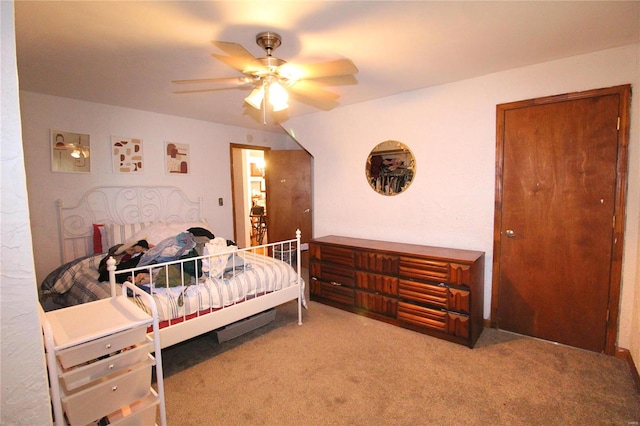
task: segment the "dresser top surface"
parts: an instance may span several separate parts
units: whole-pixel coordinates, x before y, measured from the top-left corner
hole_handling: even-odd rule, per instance
[[[350,248],[359,249],[367,249],[395,253],[401,255],[414,255],[431,257],[446,260],[474,262],[486,253],[478,251],[428,246],[395,242],[390,242],[366,239],[330,235],[314,239],[310,242],[315,243],[328,244]]]

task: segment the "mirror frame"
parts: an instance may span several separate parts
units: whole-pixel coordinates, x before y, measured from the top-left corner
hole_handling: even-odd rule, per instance
[[[397,195],[407,190],[415,178],[416,170],[416,163],[415,158],[411,150],[404,143],[394,140],[387,140],[376,145],[371,151],[366,162],[365,173],[367,181],[373,190],[382,195],[389,196]]]

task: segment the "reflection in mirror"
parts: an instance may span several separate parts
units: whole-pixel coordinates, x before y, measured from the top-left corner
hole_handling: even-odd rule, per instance
[[[52,170],[55,172],[90,172],[90,139],[89,135],[53,130],[51,132],[52,160]]]
[[[400,142],[392,140],[388,140],[377,145],[371,152],[368,157],[366,165],[366,177],[371,187],[380,194],[389,196],[399,194],[409,187],[415,175],[415,159],[411,151],[407,146]]]

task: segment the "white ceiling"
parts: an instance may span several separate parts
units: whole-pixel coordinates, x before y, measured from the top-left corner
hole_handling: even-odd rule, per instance
[[[504,70],[639,42],[640,38],[640,1],[607,2],[493,1],[460,2],[402,1],[122,1],[16,1],[15,5],[17,55],[20,89],[35,92],[251,128],[274,130],[275,126],[262,126],[262,116],[242,102],[249,92],[238,88],[195,93],[174,93],[181,89],[170,80],[241,76],[239,72],[212,57],[213,53],[222,54],[210,41],[216,40],[240,43],[255,56],[265,56],[255,42],[256,33],[272,30],[282,35],[282,44],[273,55],[292,63],[306,64],[348,58],[358,66],[357,84],[325,88],[340,95],[338,102],[342,106]],[[280,119],[319,111],[302,103],[291,102],[291,107]]]

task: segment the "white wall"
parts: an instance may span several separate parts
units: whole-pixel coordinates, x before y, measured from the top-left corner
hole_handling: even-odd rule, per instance
[[[630,46],[533,66],[413,92],[291,120],[287,127],[314,157],[314,236],[334,234],[482,250],[487,253],[485,317],[490,308],[495,158],[495,106],[499,103],[628,83],[639,86],[640,46]],[[57,232],[55,225],[55,200],[60,197],[76,200],[88,188],[106,184],[177,185],[191,196],[205,196],[205,217],[222,233],[232,233],[228,142],[245,143],[295,149],[290,140],[276,135],[151,113],[29,93],[21,92],[24,150],[38,274],[46,273],[58,264]],[[20,318],[21,335],[4,333],[17,317],[16,307],[35,306],[35,281],[21,270],[19,280],[7,280],[3,261],[2,280],[2,423],[45,424],[48,413],[42,415],[42,387],[45,383],[40,340],[24,325],[37,319],[35,313]],[[640,364],[638,297],[640,284],[636,269],[639,256],[638,224],[640,205],[639,99],[633,97],[628,200],[619,346],[630,348],[636,365]],[[364,178],[365,159],[373,146],[386,139],[397,139],[409,145],[417,158],[417,178],[407,192],[391,198],[374,194]],[[89,175],[51,173],[48,130],[53,128],[91,134],[93,170]],[[7,2],[1,2],[3,15],[2,147],[3,255],[5,237],[10,234],[5,221],[5,188],[20,188],[19,156],[8,160],[6,146],[16,150],[19,140],[17,124],[11,139],[6,140],[7,123],[7,104],[16,98],[5,98],[5,34],[13,35],[13,27],[8,29],[4,18]],[[157,165],[142,176],[112,175],[108,146],[110,135],[144,138],[145,162]],[[191,176],[164,176],[162,153],[165,139],[191,144],[194,157]],[[15,378],[6,373],[10,360],[20,360],[22,368],[14,370],[26,377]],[[16,346],[27,354],[6,358],[5,348]],[[20,192],[8,199],[18,207],[25,202]],[[30,245],[25,234],[17,246],[21,251]],[[16,257],[23,265],[31,263],[26,254]],[[23,226],[27,221],[24,210],[16,216]],[[224,207],[217,207],[217,197],[225,198]],[[18,398],[6,403],[13,390]],[[105,160],[94,160],[101,151]],[[34,385],[26,391],[23,384]],[[38,412],[30,416],[29,408]]]
[[[491,297],[495,173],[496,104],[630,83],[640,88],[639,45],[632,45],[494,74],[341,108],[331,112],[308,115],[290,120],[285,126],[314,157],[314,237],[332,234],[485,251],[486,260],[484,316],[489,318]],[[621,346],[629,349],[637,264],[639,196],[640,192],[639,101],[636,95],[632,101],[629,183],[619,342]],[[390,139],[400,140],[409,146],[417,160],[416,177],[407,192],[387,198],[372,191],[365,179],[365,161],[371,149],[378,143]],[[640,347],[634,358],[640,363]]]
[[[13,13],[13,2],[1,1],[0,5],[1,53],[2,72],[1,77],[0,126],[1,132],[0,231],[1,241],[0,264],[0,339],[0,393],[1,397],[0,414],[0,425],[43,425],[51,423],[51,418],[41,329],[38,321],[36,283],[32,256],[31,235],[29,225],[29,214],[20,127],[20,117],[18,103],[17,75]]]
[[[61,198],[66,206],[77,203],[82,194],[90,188],[103,185],[168,185],[180,187],[191,199],[204,198],[204,216],[217,234],[233,240],[233,226],[230,169],[230,143],[250,144],[282,149],[296,149],[300,148],[284,133],[263,132],[166,115],[21,91],[20,98],[23,121],[23,131],[29,201],[32,212],[32,227],[38,283],[60,263],[58,240],[56,200]],[[51,171],[50,133],[52,129],[91,135],[91,173],[55,173]],[[140,175],[117,174],[112,172],[110,145],[112,136],[143,139],[143,148],[145,171]],[[191,170],[188,175],[166,174],[164,168],[165,141],[190,144]],[[223,198],[224,206],[218,206],[218,198]]]

